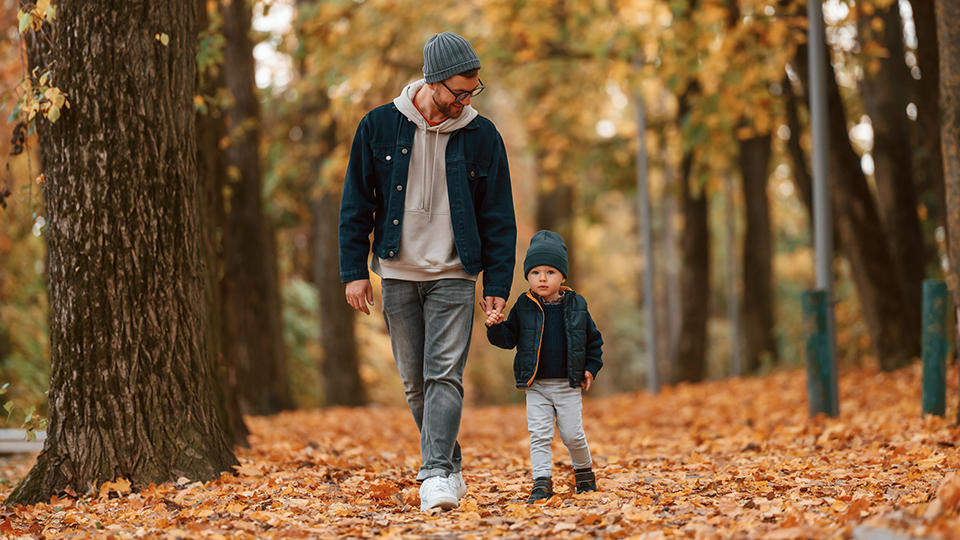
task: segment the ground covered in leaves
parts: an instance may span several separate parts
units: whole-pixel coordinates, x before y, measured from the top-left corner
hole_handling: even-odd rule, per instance
[[[841,417],[808,419],[804,371],[789,371],[761,378],[730,380],[669,388],[656,396],[643,393],[586,399],[584,417],[601,491],[582,495],[572,494],[569,458],[559,441],[554,446],[556,496],[545,504],[525,504],[530,485],[527,437],[523,406],[466,408],[461,431],[468,494],[456,511],[421,514],[414,475],[420,461],[415,427],[406,409],[376,408],[292,412],[271,417],[250,418],[251,449],[239,451],[241,467],[213,482],[201,483],[185,479],[135,492],[121,478],[77,498],[54,499],[48,504],[6,509],[0,516],[0,534],[33,537],[93,536],[274,537],[551,537],[555,536],[628,537],[870,538],[882,530],[906,537],[958,538],[960,528],[959,430],[955,424],[957,371],[950,371],[948,420],[920,416],[920,367],[915,366],[888,375],[867,369],[848,372],[841,379]],[[2,461],[3,497],[30,466],[32,456]]]

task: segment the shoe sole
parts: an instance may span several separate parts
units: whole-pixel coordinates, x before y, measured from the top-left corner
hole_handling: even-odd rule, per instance
[[[458,502],[456,498],[450,499],[441,499],[437,501],[430,507],[426,507],[421,503],[421,511],[428,511],[437,508],[444,510],[449,510],[458,507]]]

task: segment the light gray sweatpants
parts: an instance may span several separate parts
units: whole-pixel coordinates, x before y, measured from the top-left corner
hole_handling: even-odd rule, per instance
[[[526,389],[526,411],[530,442],[531,466],[534,478],[552,477],[552,446],[555,420],[562,441],[569,451],[573,469],[592,468],[592,461],[582,422],[582,396],[580,388],[571,388],[567,379],[536,379],[531,386]]]

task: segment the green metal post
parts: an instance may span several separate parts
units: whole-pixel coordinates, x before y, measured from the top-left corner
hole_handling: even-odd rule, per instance
[[[938,280],[924,280],[923,287],[922,350],[923,366],[922,393],[922,414],[945,415],[946,365],[947,340],[946,335],[946,318],[947,288],[945,282]]]
[[[820,412],[831,416],[837,416],[839,412],[836,374],[828,326],[828,313],[829,305],[826,291],[820,290],[804,291],[802,298],[804,331],[806,347],[807,369],[807,387],[810,413],[812,417]]]

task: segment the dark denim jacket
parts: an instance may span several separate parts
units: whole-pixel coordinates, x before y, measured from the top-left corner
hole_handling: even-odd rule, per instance
[[[493,123],[478,115],[472,122],[451,134],[445,152],[447,184],[455,246],[465,272],[476,275],[483,269],[483,295],[508,298],[515,261],[516,227],[508,165],[504,144]],[[373,231],[373,255],[385,259],[395,258],[399,250],[409,162],[416,126],[390,103],[373,110],[361,120],[354,139],[345,181],[339,219],[340,277],[343,282],[369,278],[367,258],[370,251],[369,234]]]

